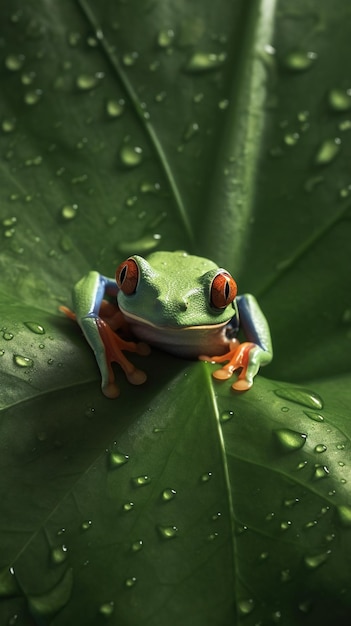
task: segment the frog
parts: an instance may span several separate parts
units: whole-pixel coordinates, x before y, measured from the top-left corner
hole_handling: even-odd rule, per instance
[[[221,381],[235,377],[231,387],[236,393],[249,390],[260,367],[268,364],[273,356],[271,336],[267,320],[253,295],[248,293],[239,296],[236,282],[230,273],[209,259],[180,250],[172,251],[155,251],[144,257],[137,254],[132,255],[118,265],[114,278],[110,278],[94,270],[82,277],[73,288],[72,309],[62,305],[59,309],[79,325],[95,356],[101,375],[101,388],[104,395],[112,399],[118,397],[120,393],[112,363],[116,362],[121,367],[130,383],[134,385],[142,385],[147,379],[146,373],[137,367],[126,357],[125,352],[146,356],[150,353],[152,347],[186,359],[197,359],[222,365],[211,373],[214,378]],[[238,339],[239,331],[243,336],[244,342]]]

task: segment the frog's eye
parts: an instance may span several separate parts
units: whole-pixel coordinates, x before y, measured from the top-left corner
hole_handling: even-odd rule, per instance
[[[126,295],[130,295],[134,293],[136,289],[138,283],[139,273],[139,269],[137,264],[135,260],[130,258],[125,261],[121,263],[118,267],[116,271],[116,281],[117,285],[122,292]]]
[[[215,276],[211,284],[210,291],[210,298],[212,306],[218,309],[222,309],[229,305],[235,298],[237,294],[237,287],[236,283],[230,274],[226,271],[222,270]]]

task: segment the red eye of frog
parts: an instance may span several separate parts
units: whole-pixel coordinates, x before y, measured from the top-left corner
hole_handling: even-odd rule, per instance
[[[232,277],[227,271],[221,270],[214,278],[211,285],[210,290],[210,299],[212,306],[218,309],[224,308],[230,304],[235,298],[237,294],[237,287],[236,283]]]
[[[135,291],[138,283],[139,273],[139,269],[137,264],[135,260],[130,258],[125,261],[121,263],[118,267],[116,271],[116,281],[117,285],[122,292],[126,295],[132,295]]]

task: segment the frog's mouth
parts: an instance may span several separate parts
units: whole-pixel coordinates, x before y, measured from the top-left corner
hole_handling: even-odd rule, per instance
[[[157,325],[134,314],[129,313],[121,309],[125,318],[129,325],[134,335],[141,340],[146,342],[153,346],[182,357],[195,358],[201,354],[218,355],[225,353],[228,349],[229,344],[229,340],[226,333],[226,329],[228,322],[223,322],[215,324],[201,325],[181,327],[177,327]]]

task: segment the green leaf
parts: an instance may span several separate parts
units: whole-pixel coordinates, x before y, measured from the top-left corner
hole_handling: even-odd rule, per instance
[[[350,86],[346,60],[349,48],[349,8],[342,0],[297,2],[243,1],[195,2],[140,1],[9,2],[0,8],[1,101],[0,106],[1,185],[0,384],[1,505],[0,624],[42,625],[96,624],[224,626],[231,624],[346,624],[350,616],[349,565],[351,516],[350,469],[350,294],[349,259],[350,223]],[[233,272],[241,290],[257,294],[271,325],[276,356],[247,394],[235,395],[228,384],[212,381],[210,364],[190,362],[153,350],[152,356],[132,358],[149,375],[145,385],[132,387],[117,373],[122,395],[114,402],[102,396],[96,363],[77,326],[58,313],[59,304],[70,304],[72,285],[92,267],[110,276],[119,262],[131,253],[145,254],[156,248],[202,253]]]

